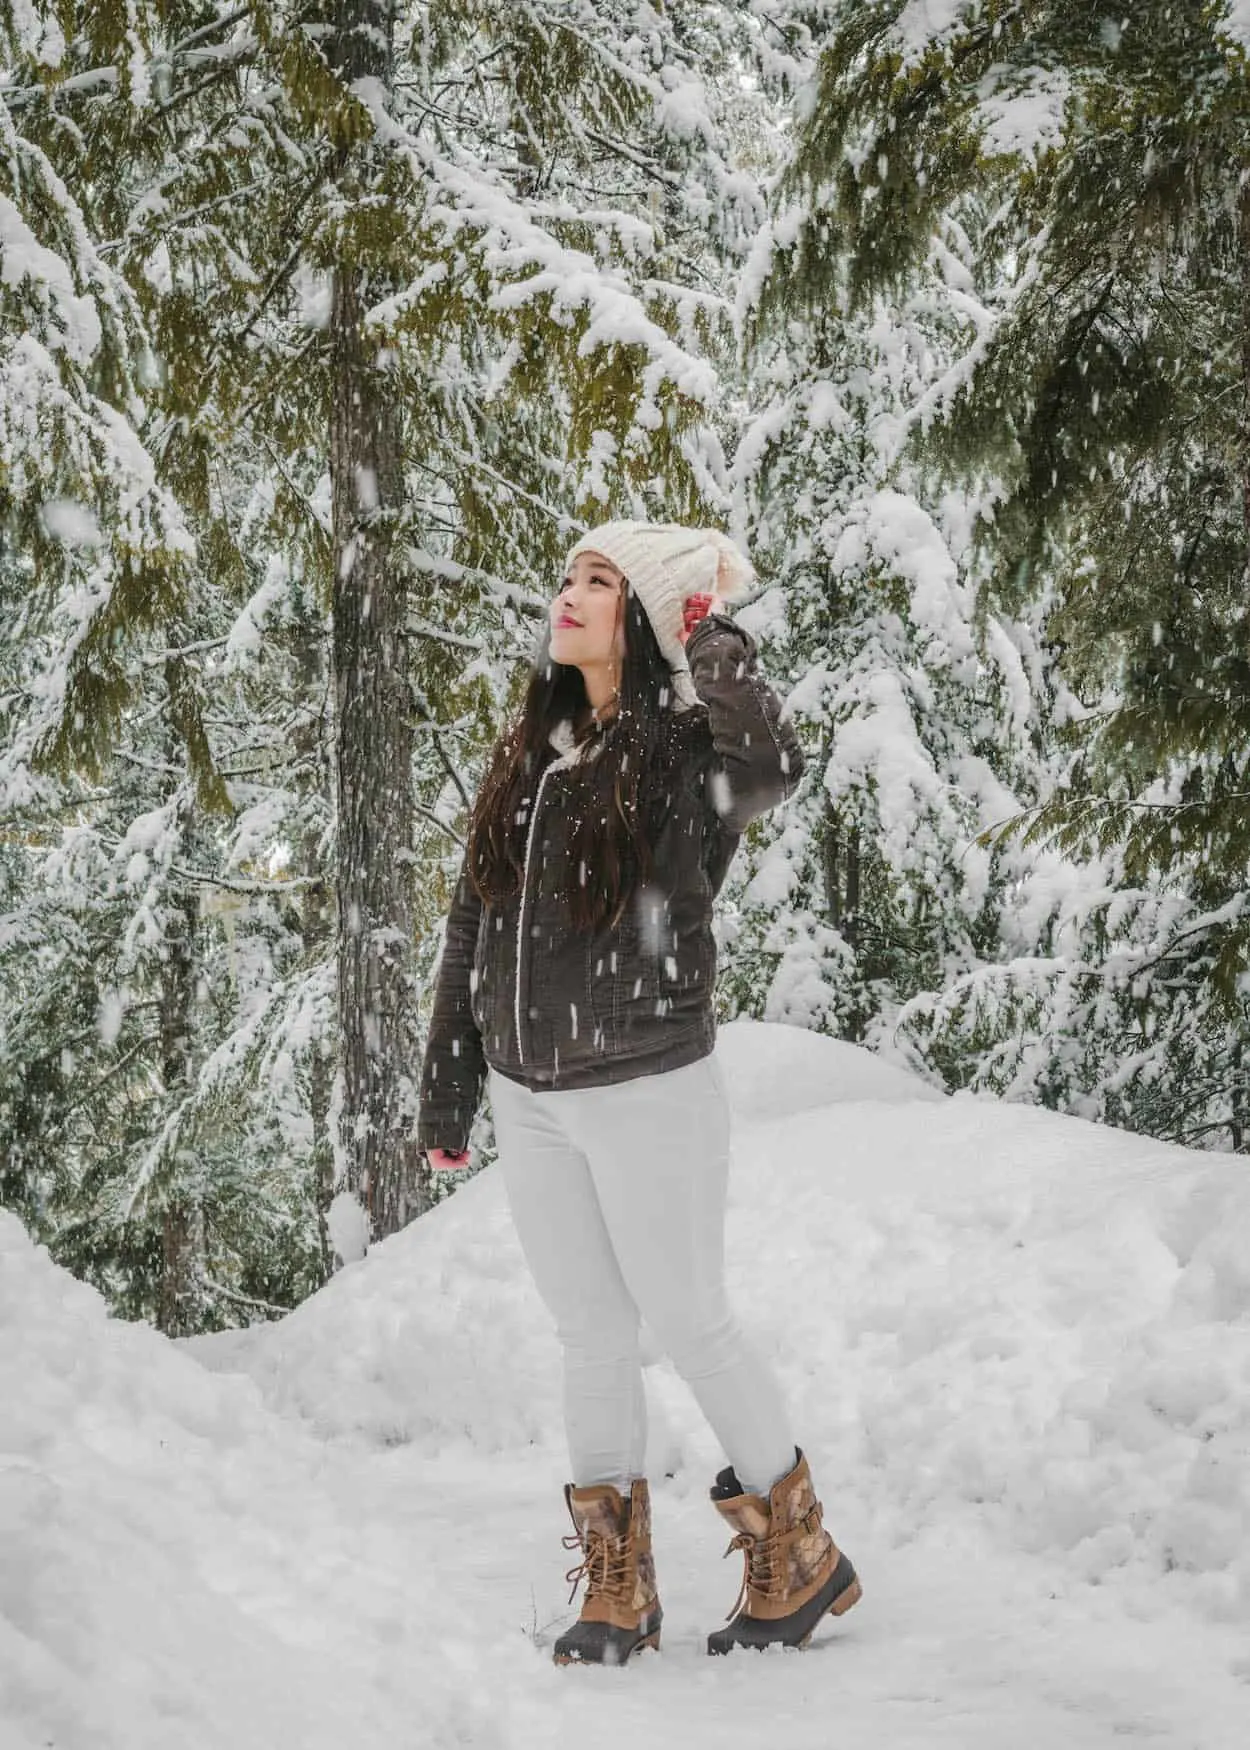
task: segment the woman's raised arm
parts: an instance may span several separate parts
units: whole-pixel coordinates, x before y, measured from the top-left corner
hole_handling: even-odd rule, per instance
[[[714,754],[709,782],[711,803],[729,831],[740,833],[755,818],[783,801],[792,793],[804,769],[804,757],[792,724],[782,718],[780,701],[760,674],[755,643],[746,631],[724,616],[713,614],[699,620],[686,643],[686,653],[695,690],[708,709]]]

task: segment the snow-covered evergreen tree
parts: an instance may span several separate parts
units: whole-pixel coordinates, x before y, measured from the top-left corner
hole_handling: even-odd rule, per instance
[[[788,185],[809,197],[792,244],[807,297],[835,295],[845,276],[851,310],[868,311],[880,295],[902,295],[926,269],[935,231],[977,197],[988,220],[975,232],[976,257],[1001,277],[995,316],[938,405],[924,452],[957,481],[986,483],[979,525],[991,606],[1009,615],[1042,610],[1044,642],[1059,656],[1065,739],[1031,836],[1095,861],[1082,895],[1065,906],[1070,969],[1025,962],[1018,987],[998,973],[927,1005],[930,1012],[977,1014],[971,1072],[997,1075],[983,1059],[1033,1016],[1024,1086],[1151,1128],[1210,1122],[1223,1066],[1237,1064],[1247,1019],[1237,973],[1245,961],[1244,694],[1247,538],[1244,486],[1246,184],[1242,143],[1250,101],[1245,54],[1226,13],[1204,5],[1082,5],[925,7],[889,2],[847,9],[825,56]],[[1152,1040],[1203,1038],[1189,1088],[1172,1081],[1171,1116],[1142,1087],[1159,1079]],[[1005,993],[998,1035],[987,1029],[989,992]]]
[[[813,225],[810,196],[790,193],[783,177],[773,217],[761,233],[739,297],[752,394],[735,463],[738,512],[775,586],[747,616],[792,684],[790,700],[811,749],[810,778],[777,829],[758,829],[725,932],[732,942],[726,1004],[889,1046],[898,1005],[1022,944],[1016,922],[1029,914],[1019,893],[1037,859],[981,842],[981,834],[1037,797],[1044,700],[1038,639],[1024,619],[997,614],[981,595],[983,579],[969,538],[978,512],[977,482],[947,486],[908,447],[996,318],[967,226],[976,209],[946,217],[905,295],[856,306],[840,261],[837,232]],[[812,252],[820,252],[821,297],[808,295]]]

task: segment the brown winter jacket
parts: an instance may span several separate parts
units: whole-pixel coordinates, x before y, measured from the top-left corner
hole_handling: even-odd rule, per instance
[[[420,1088],[419,1144],[454,1151],[466,1147],[487,1066],[534,1089],[566,1089],[611,1083],[684,1066],[708,1054],[713,1047],[716,952],[711,926],[712,904],[746,824],[790,795],[803,770],[803,758],[796,736],[758,670],[755,643],[744,630],[720,615],[700,621],[686,645],[692,679],[703,705],[692,728],[683,782],[653,844],[653,875],[615,926],[577,933],[569,922],[564,793],[576,751],[553,753],[538,777],[521,892],[499,908],[484,907],[462,866],[447,925]]]

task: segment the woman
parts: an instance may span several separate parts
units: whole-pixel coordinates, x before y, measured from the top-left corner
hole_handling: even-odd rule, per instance
[[[564,1492],[583,1560],[568,1578],[588,1581],[580,1619],[556,1642],[556,1662],[620,1663],[640,1647],[659,1647],[661,1615],[652,1557],[639,1325],[644,1318],[689,1385],[730,1460],[710,1494],[745,1558],[744,1585],[727,1626],[708,1637],[712,1654],[739,1646],[804,1645],[826,1611],[839,1616],[861,1595],[853,1568],[823,1527],[806,1460],[794,1443],[778,1386],[726,1304],[723,1241],[729,1141],[726,1093],[714,1056],[712,901],[747,822],[787,797],[803,770],[799,744],[758,672],[752,639],[716,610],[751,582],[750,566],[724,535],[674,526],[614,521],[576,542],[550,611],[549,647],[534,671],[519,718],[498,744],[472,814],[465,862],[449,916],[421,1085],[420,1142],[434,1168],[463,1166],[483,1079],[487,1073],[502,1172],[520,1242],[563,1345],[565,1418],[573,1479]]]

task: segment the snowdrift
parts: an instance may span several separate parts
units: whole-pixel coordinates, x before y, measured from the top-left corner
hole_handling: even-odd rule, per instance
[[[894,1104],[922,1101],[943,1103],[945,1096],[922,1080],[861,1048],[803,1030],[742,1019],[721,1028],[716,1049],[723,1065],[736,1120],[740,1123],[779,1121],[802,1111],[863,1101]]]
[[[834,1530],[865,1576],[865,1604],[805,1655],[707,1662],[700,1638],[728,1610],[737,1583],[705,1496],[719,1453],[667,1363],[647,1370],[657,1422],[655,1535],[666,1618],[664,1653],[625,1673],[555,1672],[545,1650],[564,1620],[558,1361],[554,1341],[514,1243],[497,1175],[485,1173],[278,1324],[180,1346],[105,1317],[101,1303],[0,1218],[0,1750],[230,1746],[415,1745],[743,1745],[828,1746],[833,1721],[881,1746],[1099,1746],[1127,1733],[1208,1750],[1244,1744],[1250,1699],[1250,1178],[1243,1160],[1162,1146],[1070,1119],[973,1097],[948,1099],[862,1052],[783,1027],[735,1023],[721,1037],[738,1129],[728,1254],[736,1303],[781,1373]]]
[[[473,1718],[479,1685],[454,1696],[435,1671],[442,1637],[428,1599],[413,1591],[409,1563],[387,1546],[386,1527],[361,1515],[342,1474],[324,1470],[303,1429],[285,1427],[243,1377],[214,1378],[186,1352],[148,1329],[108,1320],[99,1297],[36,1252],[13,1217],[0,1213],[0,1750],[149,1750],[205,1746],[332,1747],[386,1742],[403,1710],[415,1707],[445,1743]],[[465,1617],[453,1653],[463,1663],[470,1624]],[[395,1645],[404,1645],[408,1672],[393,1671]],[[453,1604],[438,1620],[450,1631],[458,1620]],[[472,1743],[497,1741],[486,1731]]]

